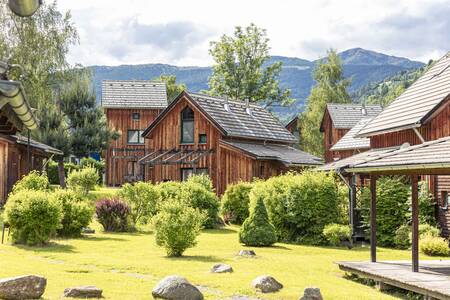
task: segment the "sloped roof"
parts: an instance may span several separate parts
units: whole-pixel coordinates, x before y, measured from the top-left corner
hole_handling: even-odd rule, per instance
[[[47,153],[59,155],[63,155],[63,152],[55,148],[40,142],[30,139],[30,146],[34,148],[36,148],[42,150]],[[27,145],[28,141],[27,137],[24,136],[19,134],[14,134],[16,135],[11,135],[11,136],[18,144]]]
[[[363,106],[360,104],[337,104],[329,103],[327,105],[327,109],[330,115],[332,121],[335,128],[342,129],[350,129],[354,126],[363,118],[369,118],[377,116],[382,110],[382,107],[378,105],[365,105],[365,113],[363,113]]]
[[[356,163],[347,170],[354,172],[365,171],[396,170],[417,170],[435,168],[450,168],[450,137],[447,137],[435,140],[422,143],[422,144],[404,147],[392,152],[383,154],[375,159],[373,159],[360,163]]]
[[[249,110],[246,109],[246,104],[242,101],[234,101],[223,98],[193,93],[184,91],[166,108],[144,132],[143,136],[147,135],[164,117],[184,95],[195,106],[214,124],[220,129],[225,136],[232,137],[236,137],[260,140],[274,141],[288,143],[295,143],[298,141],[270,112],[259,106],[254,104],[249,104]]]
[[[168,104],[167,100],[166,87],[165,83],[156,81],[138,80],[106,80],[102,82],[102,106],[106,108],[165,108]]]
[[[388,153],[398,150],[400,146],[396,147],[392,147],[373,149],[360,153],[354,155],[350,157],[344,158],[327,164],[319,167],[315,170],[322,171],[340,171],[351,166],[373,159],[382,155]]]
[[[221,143],[237,148],[258,159],[269,160],[275,160],[280,162],[288,166],[296,165],[303,166],[316,166],[322,164],[322,160],[315,156],[287,145],[271,144],[249,143],[222,140]]]
[[[438,61],[415,82],[388,106],[375,118],[360,131],[360,136],[368,136],[415,127],[420,127],[450,94],[450,52]]]
[[[356,137],[359,132],[372,118],[363,118],[351,129],[334,145],[329,150],[336,151],[348,150],[359,149],[366,149],[370,148],[370,139],[366,138]]]

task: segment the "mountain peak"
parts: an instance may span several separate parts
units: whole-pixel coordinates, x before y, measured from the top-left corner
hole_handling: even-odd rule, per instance
[[[405,68],[418,68],[424,65],[422,62],[414,61],[410,60],[406,58],[388,55],[370,50],[368,50],[361,48],[352,48],[339,53],[339,55],[344,65],[386,65],[401,66]]]

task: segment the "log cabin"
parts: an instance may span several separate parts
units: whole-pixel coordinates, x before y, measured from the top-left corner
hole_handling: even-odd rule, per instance
[[[153,150],[139,160],[140,164],[145,167],[145,179],[154,183],[166,181],[181,181],[186,179],[192,174],[209,174],[217,194],[221,195],[229,184],[241,181],[250,181],[254,178],[266,178],[292,170],[300,170],[306,167],[321,165],[321,160],[312,155],[291,147],[299,142],[271,113],[259,106],[246,102],[187,92],[182,92],[156,119],[143,133],[145,140],[146,148]]]
[[[335,163],[348,170],[374,165],[380,161],[389,162],[390,170],[400,166],[404,169],[409,169],[404,164],[414,158],[404,154],[419,152],[421,145],[425,151],[435,144],[438,145],[443,157],[450,151],[448,147],[448,140],[450,136],[450,51],[432,66],[415,82],[380,113],[361,128],[355,137],[362,138],[369,138],[371,150],[342,160]],[[436,209],[436,216],[442,231],[442,235],[448,237],[450,233],[450,212],[448,206],[450,191],[450,175],[428,175],[421,178],[429,183],[430,190],[437,202]],[[435,162],[440,160],[439,154],[422,152],[424,163],[426,159],[430,160],[430,154]],[[416,163],[420,160],[420,156],[416,156]],[[419,151],[414,151],[418,147]],[[419,175],[420,170],[416,170]]]
[[[105,113],[109,127],[119,132],[120,137],[111,143],[106,151],[105,157],[106,167],[106,184],[110,186],[119,186],[128,182],[134,182],[142,179],[142,172],[138,163],[138,159],[147,154],[148,149],[145,146],[144,140],[141,135],[145,128],[154,121],[161,111],[167,107],[167,96],[165,83],[156,81],[134,80],[106,80],[102,82],[102,100],[101,104]]]
[[[323,134],[324,149],[325,151],[324,155],[326,164],[336,160],[348,157],[354,154],[354,149],[338,150],[332,150],[331,148],[349,132],[361,119],[372,118],[378,115],[382,110],[381,106],[377,105],[345,104],[338,104],[329,103],[326,106],[321,123],[320,130]]]
[[[300,133],[299,122],[299,118],[300,117],[296,116],[290,120],[285,126],[286,129],[290,132],[299,140],[300,140]],[[298,143],[294,145],[295,148],[299,148],[300,146],[300,144]]]
[[[44,166],[44,160],[46,160],[54,155],[62,155],[62,152],[52,147],[33,140],[29,136],[30,130],[38,129],[38,122],[29,105],[24,91],[20,82],[14,81],[10,81],[3,77],[0,81],[0,207],[4,204],[8,194],[12,189],[13,185],[22,177],[32,170],[42,170]],[[27,132],[28,137],[19,134],[25,131]]]

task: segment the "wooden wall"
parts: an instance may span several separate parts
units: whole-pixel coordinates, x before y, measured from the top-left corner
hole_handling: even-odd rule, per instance
[[[337,143],[350,129],[338,129],[334,127],[330,116],[327,109],[325,113],[322,125],[323,130],[323,134],[324,150],[325,150],[324,154],[325,162],[328,163],[334,161],[333,153],[330,149],[333,145]]]
[[[127,139],[127,130],[144,130],[154,121],[161,111],[161,109],[128,109],[124,108],[116,109],[106,108],[105,111],[109,127],[116,130],[121,134],[118,140],[112,142],[106,152],[106,181],[107,185],[123,185],[126,181],[125,176],[129,175],[128,162],[137,162],[138,158],[143,156],[145,152],[152,150],[142,145],[128,144]],[[131,151],[119,153],[118,150],[116,155],[128,156],[128,158],[112,158],[112,148],[118,148],[134,150],[140,150],[139,152]],[[139,112],[140,116],[139,120],[133,120],[132,115]],[[137,172],[140,172],[138,165],[137,167]],[[137,156],[136,158],[132,158],[131,156]]]

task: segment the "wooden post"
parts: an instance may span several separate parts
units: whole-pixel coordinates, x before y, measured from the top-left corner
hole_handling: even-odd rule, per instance
[[[419,220],[418,194],[418,175],[411,175],[412,189],[412,272],[418,272],[419,268],[419,263],[418,244],[419,234],[418,230]]]
[[[375,175],[371,175],[370,178],[371,201],[370,208],[370,226],[371,230],[370,235],[371,260],[371,262],[376,262],[376,245],[377,241],[376,236],[376,182],[377,178]]]

